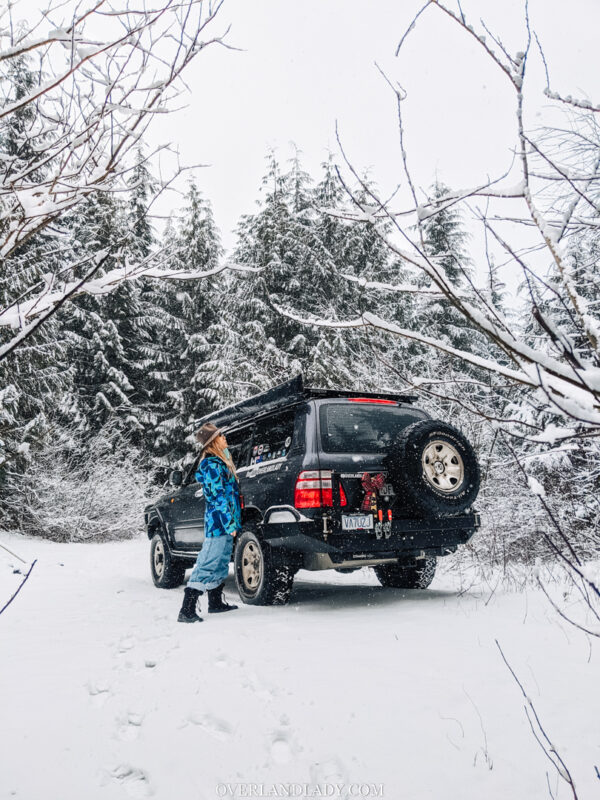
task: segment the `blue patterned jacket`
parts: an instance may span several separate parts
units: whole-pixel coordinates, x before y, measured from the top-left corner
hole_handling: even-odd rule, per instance
[[[202,486],[205,499],[205,525],[204,530],[206,538],[232,534],[241,529],[241,509],[239,487],[238,483],[222,460],[215,456],[207,456],[200,461],[195,475],[196,479]]]

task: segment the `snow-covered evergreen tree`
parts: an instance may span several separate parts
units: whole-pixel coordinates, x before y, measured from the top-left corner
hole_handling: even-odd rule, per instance
[[[511,408],[529,437],[520,448],[527,457],[530,471],[544,487],[557,519],[581,552],[593,553],[595,536],[589,531],[595,531],[600,513],[600,470],[592,466],[598,462],[598,445],[593,437],[573,437],[573,441],[561,442],[557,434],[563,422],[545,392],[532,393],[522,390],[513,394]],[[582,369],[599,367],[595,351],[573,306],[567,303],[560,290],[560,277],[553,262],[543,283],[528,281],[521,285],[520,292],[531,311],[523,330],[526,343],[550,357],[565,359],[575,374],[581,374]],[[579,306],[584,313],[592,311],[600,304],[600,283],[598,279],[600,260],[600,237],[595,229],[575,234],[568,242],[565,264],[572,293],[577,296]],[[576,434],[580,426],[574,426],[571,433]]]
[[[443,199],[449,189],[437,181],[433,187],[431,202],[443,203],[439,210],[423,222],[425,250],[427,255],[454,288],[461,290],[467,288],[472,278],[473,268],[466,249],[468,235],[465,230],[460,211],[454,205],[444,206]],[[428,327],[429,336],[440,337],[449,344],[468,349],[473,346],[472,333],[466,325],[462,316],[446,299],[442,298],[424,308],[422,318]]]
[[[18,350],[0,362],[0,486],[6,469],[21,470],[26,467],[31,448],[41,447],[51,430],[52,418],[63,410],[72,375],[56,320],[52,320],[26,340]],[[27,298],[31,287],[51,286],[60,272],[59,246],[60,234],[54,229],[33,235],[7,258],[0,258],[0,309],[4,309]],[[7,188],[28,163],[32,154],[45,140],[48,134],[43,133],[35,104],[29,104],[9,116],[0,133],[0,161],[3,183]],[[25,55],[8,62],[7,70],[0,80],[2,103],[8,104],[28,95],[36,84],[37,77]],[[0,198],[0,230],[10,223],[10,213]],[[11,338],[13,332],[5,327],[0,329],[0,345]],[[31,176],[32,182],[40,177],[39,171]]]
[[[145,430],[155,421],[152,412],[152,369],[161,359],[161,345],[154,333],[154,303],[152,282],[145,279],[125,282],[108,295],[78,297],[65,310],[65,322],[76,368],[75,384],[84,427],[91,432],[98,430],[109,421],[128,433],[134,443],[141,446]],[[111,254],[104,271],[127,264],[133,267],[141,263],[149,254],[155,242],[155,235],[148,217],[147,207],[153,188],[153,179],[144,158],[142,148],[138,148],[135,161],[126,185],[129,191],[121,202],[113,191],[92,193],[72,211],[68,218],[74,262],[83,254],[106,250]]]
[[[289,373],[300,368],[299,358],[305,353],[306,329],[278,315],[271,303],[286,303],[290,293],[297,295],[300,284],[300,279],[291,262],[300,243],[291,243],[289,235],[290,210],[288,206],[288,183],[273,152],[268,155],[267,171],[262,182],[258,213],[242,216],[237,229],[237,242],[233,257],[234,262],[258,271],[233,275],[227,282],[229,289],[224,310],[228,326],[232,332],[221,344],[220,350],[225,373],[236,377],[241,395],[249,394],[285,379]],[[289,252],[286,243],[293,245]]]
[[[130,427],[123,422],[130,414],[133,387],[130,380],[126,354],[119,322],[128,313],[124,301],[102,296],[85,295],[75,299],[64,308],[60,317],[74,370],[74,394],[79,423],[84,430],[97,431],[109,420],[120,419],[125,427]],[[107,250],[110,254],[106,269],[111,269],[122,264],[124,247],[128,231],[125,209],[112,192],[92,193],[70,213],[66,220],[66,229],[69,235],[72,260],[77,263],[82,254]]]
[[[387,292],[372,284],[400,285],[407,282],[408,268],[400,259],[392,257],[382,238],[390,234],[390,225],[386,220],[353,222],[336,218],[324,213],[321,228],[327,238],[336,266],[336,285],[339,289],[336,299],[336,312],[340,319],[354,318],[366,312],[372,313],[390,322],[405,326],[413,314],[414,297],[410,294]],[[347,351],[348,368],[347,385],[359,385],[365,389],[402,384],[402,376],[410,375],[415,346],[379,332],[360,329],[343,330]],[[324,175],[317,189],[318,204],[340,212],[345,204],[345,194],[337,174],[330,161],[323,165]],[[359,203],[369,203],[370,194],[377,189],[366,174],[356,189],[355,196]]]
[[[149,204],[156,188],[156,182],[152,175],[141,146],[137,148],[135,164],[126,183],[129,190],[129,197],[127,213],[128,231],[125,253],[131,263],[139,263],[148,256],[156,240],[154,229],[149,216]]]
[[[227,306],[229,320],[240,343],[231,373],[240,376],[240,392],[265,388],[303,369],[309,380],[322,380],[331,387],[344,382],[349,359],[341,355],[345,348],[344,337],[339,333],[305,325],[278,313],[280,306],[304,317],[317,316],[336,317],[336,303],[341,288],[335,260],[327,246],[325,232],[325,215],[317,209],[324,199],[325,187],[317,194],[296,150],[285,174],[273,152],[268,154],[266,174],[263,179],[258,213],[242,217],[238,229],[238,240],[234,256],[236,262],[257,271],[234,276]],[[339,355],[324,368],[318,354],[328,347]]]
[[[163,386],[156,396],[156,412],[159,418],[154,434],[153,450],[156,462],[165,465],[192,449],[194,420],[218,406],[222,398],[219,388],[222,379],[220,372],[222,365],[216,356],[216,341],[222,333],[221,308],[224,302],[222,281],[220,275],[213,277],[188,282],[156,287],[162,294],[161,313],[154,318],[159,329],[162,355],[160,377]],[[210,203],[202,197],[196,183],[192,179],[185,197],[185,207],[177,225],[169,227],[165,233],[165,244],[170,248],[172,268],[203,272],[218,268],[222,254],[219,232],[214,221]]]

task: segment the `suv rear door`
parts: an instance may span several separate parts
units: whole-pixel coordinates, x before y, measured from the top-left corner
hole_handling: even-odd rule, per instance
[[[344,513],[359,513],[365,494],[362,478],[368,472],[372,477],[380,473],[387,477],[385,470],[385,458],[394,439],[401,430],[414,422],[428,418],[425,412],[396,401],[357,397],[352,399],[344,398],[318,401],[318,437],[320,470],[333,470],[338,475],[347,500],[347,505],[342,509]],[[395,515],[403,511],[390,484],[385,480],[384,486],[379,492],[379,506],[384,512],[393,507]]]

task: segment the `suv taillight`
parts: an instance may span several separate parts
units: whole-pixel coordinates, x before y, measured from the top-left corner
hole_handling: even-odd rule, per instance
[[[318,470],[313,471],[304,471],[299,474],[296,483],[295,489],[294,506],[298,509],[319,508],[324,506],[329,507],[333,507],[332,482],[332,474],[331,470]],[[340,482],[340,502],[341,506],[347,505],[347,499],[342,485]]]

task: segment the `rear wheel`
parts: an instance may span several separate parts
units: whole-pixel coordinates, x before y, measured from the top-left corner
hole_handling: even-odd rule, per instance
[[[403,563],[386,564],[373,567],[375,573],[380,583],[384,587],[415,589],[425,589],[429,587],[435,575],[437,560],[435,556],[428,556],[423,559],[415,559],[411,562]]]
[[[244,603],[254,605],[280,605],[288,602],[293,584],[294,570],[290,565],[278,565],[268,544],[259,537],[254,529],[245,528],[241,533],[236,544],[234,561],[236,582],[241,599]]]
[[[156,533],[151,540],[150,559],[151,574],[155,586],[159,588],[174,588],[182,584],[185,576],[186,565],[181,562],[174,559],[173,558],[162,534]]]

